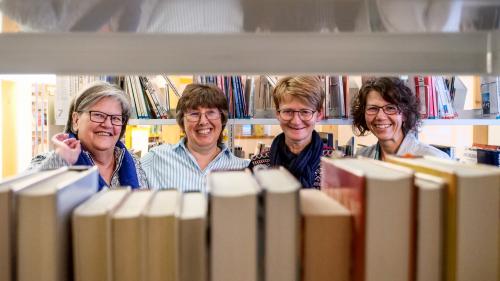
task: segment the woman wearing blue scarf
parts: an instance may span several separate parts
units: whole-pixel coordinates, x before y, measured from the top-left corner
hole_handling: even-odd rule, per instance
[[[332,148],[324,146],[322,140],[319,135],[314,129],[315,123],[323,118],[323,110],[322,106],[325,99],[325,95],[323,87],[324,82],[317,76],[300,76],[296,77],[286,77],[281,79],[277,84],[273,92],[273,100],[276,107],[276,117],[280,123],[281,128],[283,132],[273,140],[270,150],[257,155],[252,158],[249,168],[254,169],[276,166],[283,166],[289,170],[302,184],[303,188],[320,188],[320,178],[321,174],[320,165],[320,160],[321,156],[330,156],[332,153]]]
[[[75,98],[70,107],[65,133],[56,134],[52,139],[55,150],[45,154],[36,156],[31,163],[31,168],[37,168],[42,170],[53,169],[70,165],[97,165],[99,170],[99,190],[104,187],[129,186],[133,188],[149,188],[145,174],[140,165],[140,161],[128,151],[120,140],[125,132],[131,109],[129,102],[124,92],[118,87],[105,82],[97,82],[84,90]]]

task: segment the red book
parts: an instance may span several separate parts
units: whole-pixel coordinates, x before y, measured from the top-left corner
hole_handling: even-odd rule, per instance
[[[415,280],[415,221],[416,211],[415,188],[413,182],[413,171],[371,159],[336,159],[322,158],[322,177],[321,190],[333,197],[350,210],[354,218],[353,227],[352,261],[351,280],[360,281],[382,280],[386,281],[391,280]]]

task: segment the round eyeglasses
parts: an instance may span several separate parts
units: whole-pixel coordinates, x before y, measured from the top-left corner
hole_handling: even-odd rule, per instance
[[[209,120],[217,120],[221,118],[221,112],[217,110],[209,110],[205,112],[200,112],[196,111],[185,113],[184,117],[185,117],[187,121],[192,122],[198,122],[201,118],[202,114],[203,115]]]
[[[385,114],[390,115],[398,114],[400,111],[398,107],[398,106],[392,104],[388,104],[382,107],[371,105],[367,107],[366,106],[365,112],[366,114],[371,115],[377,115],[381,108]]]
[[[307,121],[311,120],[313,116],[316,111],[307,109],[297,110],[293,110],[286,109],[282,110],[278,110],[279,115],[281,119],[285,121],[289,121],[293,119],[296,112],[298,114],[299,118],[303,121]]]

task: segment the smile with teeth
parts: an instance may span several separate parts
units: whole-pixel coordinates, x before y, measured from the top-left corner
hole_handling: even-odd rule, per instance
[[[383,129],[388,128],[392,125],[390,124],[375,124],[372,126],[378,129]]]
[[[196,131],[199,134],[206,135],[211,134],[209,133],[213,130],[209,128],[203,128],[205,129],[200,129]]]
[[[112,134],[108,132],[97,132],[96,134],[99,136],[112,136]]]

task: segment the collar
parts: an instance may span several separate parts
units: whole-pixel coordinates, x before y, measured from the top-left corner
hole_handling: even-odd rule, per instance
[[[172,146],[172,147],[174,150],[181,149],[188,153],[190,153],[186,145],[186,138],[184,137],[182,137],[180,141]],[[228,154],[230,153],[229,148],[223,143],[219,144],[218,143],[218,147],[222,150],[218,153],[220,154],[223,153],[227,155]]]

